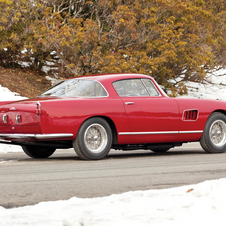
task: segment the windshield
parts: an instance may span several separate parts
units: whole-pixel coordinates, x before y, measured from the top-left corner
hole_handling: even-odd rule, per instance
[[[107,93],[103,87],[99,82],[91,80],[79,79],[70,79],[61,82],[51,88],[42,94],[41,96],[56,96],[65,97],[63,96],[70,97],[104,97],[108,96]]]

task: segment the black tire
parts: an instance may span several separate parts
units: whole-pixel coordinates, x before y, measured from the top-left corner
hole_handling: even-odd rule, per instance
[[[109,152],[111,148],[112,142],[112,132],[110,127],[106,120],[103,119],[103,118],[95,117],[87,120],[82,124],[75,139],[74,138],[73,145],[75,151],[80,158],[84,160],[98,160],[104,158]]]
[[[171,147],[158,147],[154,148],[151,148],[151,152],[152,151],[156,153],[164,153],[168,151]]]
[[[217,112],[212,114],[211,114],[207,121],[204,129],[203,134],[200,140],[200,143],[203,149],[208,153],[222,153],[226,151],[226,130],[225,132],[226,124],[226,117],[224,114]]]
[[[30,157],[35,158],[47,158],[53,154],[55,152],[56,148],[52,147],[44,146],[22,146],[23,151]]]

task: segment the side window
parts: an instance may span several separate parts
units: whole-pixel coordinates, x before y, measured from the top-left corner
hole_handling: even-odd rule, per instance
[[[142,80],[147,88],[149,93],[150,93],[151,96],[159,96],[160,95],[158,91],[150,79],[142,79]]]
[[[122,80],[114,82],[113,85],[119,96],[123,97],[128,96],[150,96],[142,81],[139,79],[130,79],[126,80]]]

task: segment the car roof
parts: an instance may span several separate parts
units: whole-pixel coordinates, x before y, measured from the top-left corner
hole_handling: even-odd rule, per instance
[[[101,82],[112,82],[118,80],[134,78],[148,78],[150,79],[151,77],[147,75],[140,74],[128,73],[113,73],[109,74],[100,74],[88,75],[76,77],[74,78],[81,79],[90,79],[95,80]]]

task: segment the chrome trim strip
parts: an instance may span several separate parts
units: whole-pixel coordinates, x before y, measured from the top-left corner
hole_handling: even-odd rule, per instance
[[[119,132],[119,135],[145,135],[160,134],[178,134],[178,131],[166,131],[164,132]]]
[[[117,134],[122,135],[151,135],[166,134],[185,134],[189,133],[187,134],[196,133],[203,133],[203,130],[199,130],[195,131],[164,131],[160,132],[162,131],[156,132],[120,132]]]
[[[11,143],[11,141],[9,140],[0,139],[0,143]]]
[[[196,131],[179,131],[179,134],[186,134],[189,133],[187,134],[196,133],[203,133],[203,130],[198,130]]]
[[[68,138],[73,137],[73,134],[69,133],[60,133],[58,134],[0,134],[0,139],[47,139],[64,138]]]
[[[36,139],[44,139],[59,138],[68,138],[73,137],[73,134],[69,133],[63,133],[65,134],[61,133],[63,134],[37,134],[35,135]]]

